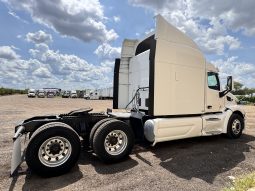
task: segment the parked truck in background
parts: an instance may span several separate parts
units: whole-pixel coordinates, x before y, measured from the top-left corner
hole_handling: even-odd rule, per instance
[[[45,93],[44,89],[39,89],[37,93],[37,97],[40,98],[45,98]]]
[[[99,94],[100,96],[99,91],[98,89],[91,91],[89,95],[90,99],[93,100],[98,100],[99,98]]]
[[[78,97],[77,94],[76,90],[72,90],[70,96],[72,98],[77,98]]]
[[[65,91],[62,93],[62,98],[69,98],[70,96],[71,91],[67,91],[69,90]]]
[[[108,87],[110,88],[103,88],[98,90],[99,92],[99,99],[103,99],[101,100],[108,99],[113,99],[113,87]]]
[[[211,63],[207,62],[204,56],[195,43],[183,33],[171,25],[159,14],[156,18],[156,29],[141,40],[124,40],[120,58],[115,60],[113,95],[113,107],[116,111],[109,110],[105,113],[94,113],[89,109],[78,110],[65,114],[46,116],[39,116],[24,120],[21,124],[15,127],[14,144],[11,173],[13,175],[22,161],[20,141],[24,135],[29,135],[29,140],[24,155],[27,164],[33,172],[45,176],[59,175],[68,171],[74,166],[78,159],[81,147],[81,138],[85,141],[98,158],[105,162],[117,162],[124,159],[130,154],[135,143],[147,142],[153,146],[159,142],[202,136],[209,136],[221,134],[225,134],[233,140],[240,137],[245,126],[245,114],[240,106],[238,106],[230,93],[232,89],[232,76],[228,77],[226,89],[222,90],[219,78],[217,69]],[[123,112],[123,108],[129,111]]]
[[[29,98],[35,98],[36,96],[36,90],[34,89],[29,89],[27,95]]]

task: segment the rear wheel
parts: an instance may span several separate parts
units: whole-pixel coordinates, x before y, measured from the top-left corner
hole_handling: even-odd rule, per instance
[[[244,128],[244,121],[243,117],[237,114],[232,114],[232,115],[229,120],[227,130],[227,136],[230,138],[234,139],[239,138],[242,134],[242,132]]]
[[[96,131],[93,140],[93,147],[94,151],[101,160],[105,162],[110,163],[120,161],[126,158],[131,152],[134,145],[134,135],[132,129],[125,123],[121,121],[117,120],[111,120],[102,124]]]
[[[97,129],[104,123],[107,121],[111,120],[115,120],[111,118],[106,118],[104,119],[103,119],[97,122],[93,127],[90,133],[89,139],[89,143],[92,149],[93,149],[93,138]]]
[[[79,137],[75,131],[68,125],[63,123],[58,122],[49,123],[44,125],[35,131],[31,137],[26,152],[26,161],[31,170],[38,174],[42,176],[55,176],[63,174],[67,172],[74,166],[78,159],[80,151],[80,141]]]

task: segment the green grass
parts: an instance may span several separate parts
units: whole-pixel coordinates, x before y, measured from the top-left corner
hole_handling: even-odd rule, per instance
[[[246,175],[237,179],[236,180],[232,182],[232,186],[231,186],[228,188],[224,188],[223,191],[246,191],[250,188],[251,188],[255,187],[255,173],[251,173],[253,174]]]

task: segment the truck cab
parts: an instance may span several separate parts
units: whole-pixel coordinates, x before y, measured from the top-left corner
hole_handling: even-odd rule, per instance
[[[72,90],[70,96],[72,98],[77,98],[78,97],[77,94],[76,90]]]
[[[34,89],[29,89],[27,95],[29,98],[35,98],[36,96],[36,90]]]
[[[122,47],[121,57],[115,61],[114,80],[114,90],[113,107],[116,109],[129,109],[136,112],[142,113],[147,119],[144,124],[144,134],[146,139],[155,145],[158,142],[190,137],[214,135],[228,132],[229,121],[234,121],[233,127],[238,137],[244,127],[244,120],[245,114],[241,107],[236,104],[235,99],[227,99],[227,96],[232,89],[233,84],[231,75],[227,78],[227,84],[221,84],[219,78],[218,69],[212,64],[207,61],[198,46],[190,38],[167,22],[161,15],[156,16],[156,26],[155,30],[140,40],[124,40]],[[220,88],[226,85],[226,89]],[[234,115],[235,120],[232,119]]]
[[[38,98],[45,98],[45,93],[44,89],[39,89],[37,95]]]

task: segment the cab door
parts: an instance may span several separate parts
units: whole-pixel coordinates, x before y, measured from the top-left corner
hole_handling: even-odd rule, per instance
[[[222,111],[224,101],[222,97],[221,99],[219,93],[220,91],[220,83],[218,75],[218,73],[214,72],[207,72],[207,85],[206,89],[205,112],[207,113],[218,112]]]

